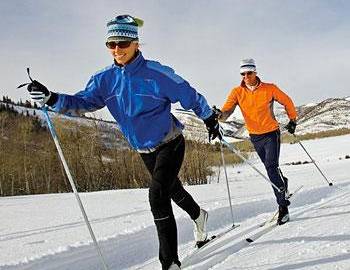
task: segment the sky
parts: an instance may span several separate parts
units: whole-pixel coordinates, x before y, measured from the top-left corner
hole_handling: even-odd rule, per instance
[[[112,63],[112,58],[105,46],[106,22],[117,15],[128,14],[144,19],[144,25],[139,31],[141,50],[145,58],[158,61],[171,67],[207,98],[209,104],[221,106],[232,88],[240,83],[239,63],[242,58],[252,58],[256,60],[258,74],[263,81],[275,83],[291,97],[296,105],[318,102],[330,97],[342,97],[349,96],[350,92],[347,79],[350,68],[350,2],[345,0],[274,1],[250,0],[243,1],[229,0],[183,0],[171,1],[165,0],[131,1],[109,0],[90,1],[74,0],[49,1],[41,0],[1,0],[0,5],[0,23],[1,27],[0,54],[0,96],[6,95],[15,100],[30,99],[24,88],[17,90],[18,85],[28,81],[25,68],[30,66],[32,76],[53,91],[72,94],[83,89],[91,75]],[[103,110],[102,115],[108,118],[109,114]]]

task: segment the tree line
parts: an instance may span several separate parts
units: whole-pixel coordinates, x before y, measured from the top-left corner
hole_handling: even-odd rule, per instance
[[[34,194],[70,192],[71,188],[67,178],[48,129],[42,121],[35,114],[30,116],[28,112],[18,113],[9,103],[0,103],[0,196],[8,196]],[[106,134],[99,121],[90,121],[90,126],[76,121],[70,121],[55,116],[53,120],[63,151],[79,192],[132,188],[144,188],[149,186],[150,176],[138,154],[134,151],[126,147],[127,144],[117,129],[106,139]],[[214,173],[213,167],[220,165],[220,146],[192,141],[186,141],[185,161],[180,172],[180,179],[187,185],[208,183]],[[231,155],[227,162],[230,163],[238,161]]]

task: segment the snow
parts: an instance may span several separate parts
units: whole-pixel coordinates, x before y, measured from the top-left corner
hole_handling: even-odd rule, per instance
[[[317,105],[317,103],[311,102],[313,103],[308,103],[303,106],[305,107],[313,107]]]
[[[251,270],[270,269],[280,270],[291,269],[349,269],[350,261],[350,180],[349,173],[350,159],[344,159],[350,152],[350,135],[301,142],[305,147],[334,186],[330,188],[312,163],[300,165],[286,165],[298,161],[309,161],[308,157],[299,144],[283,144],[281,150],[281,168],[288,178],[291,191],[303,184],[303,188],[294,198],[290,207],[291,222],[272,229],[260,228],[258,224],[270,217],[276,208],[271,188],[256,172],[246,165],[228,166],[228,172],[235,223],[241,225],[190,257],[194,251],[193,244],[192,222],[186,214],[174,204],[174,209],[179,231],[179,255],[185,269],[247,269]],[[0,270],[23,269],[53,270],[68,269],[83,270],[102,269],[99,259],[73,194],[68,193],[30,196],[4,197],[0,198]],[[83,203],[105,258],[110,269],[161,269],[157,258],[157,238],[148,203],[148,191],[144,189],[131,189],[86,193],[80,194]],[[222,171],[220,181],[206,185],[186,187],[203,208],[209,211],[208,229],[212,235],[230,227],[232,223],[224,175]],[[262,165],[254,153],[250,160],[264,172]],[[250,245],[245,241],[246,237],[258,238]]]

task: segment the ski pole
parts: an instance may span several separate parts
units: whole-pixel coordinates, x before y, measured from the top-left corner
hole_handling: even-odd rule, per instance
[[[55,144],[66,173],[67,176],[79,206],[86,224],[88,228],[89,232],[100,258],[101,264],[103,265],[103,269],[108,270],[107,264],[106,263],[103,257],[101,250],[99,246],[92,228],[86,213],[79,195],[75,184],[64,156],[60,145],[58,139],[57,134],[54,127],[49,115],[45,106],[41,108],[43,112],[47,121],[49,129]]]
[[[228,178],[226,169],[226,165],[224,155],[222,143],[220,140],[220,146],[222,162],[225,175],[227,188],[228,196],[230,207],[231,216],[232,220],[232,227],[236,226],[235,225],[234,223],[234,219],[232,205],[230,191],[228,180]]]
[[[284,190],[282,190],[279,188],[272,182],[261,172],[247,159],[236,149],[224,139],[222,137],[222,143],[226,146],[234,153],[238,156],[245,162],[249,165],[259,174],[269,183],[280,193],[284,192]]]
[[[333,186],[333,183],[328,180],[327,178],[316,163],[315,161],[308,152],[303,145],[299,139],[294,133],[293,135],[297,141],[298,143],[302,148],[311,160],[312,162],[323,177],[328,184],[329,186]]]
[[[108,270],[107,264],[106,263],[104,259],[100,248],[97,241],[94,233],[91,226],[79,195],[75,184],[66,161],[64,157],[63,152],[59,143],[56,131],[47,111],[47,109],[44,104],[41,108],[46,118],[49,129],[57,150],[65,171],[67,175],[68,179],[81,211],[86,224],[88,228],[89,232],[100,258],[100,260],[104,270]],[[32,83],[34,81],[33,80],[30,75],[30,71],[28,67],[27,69],[27,73],[29,78]],[[25,83],[20,85],[16,88],[21,88],[31,83]]]

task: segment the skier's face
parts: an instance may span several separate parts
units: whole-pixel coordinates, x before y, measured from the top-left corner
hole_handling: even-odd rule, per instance
[[[248,72],[241,73],[241,75],[245,84],[251,86],[252,86],[256,85],[257,81],[256,72],[250,71]]]
[[[138,49],[139,45],[137,42],[131,42],[129,46],[128,47],[120,46],[115,46],[115,48],[109,48],[109,50],[116,62],[120,65],[126,65],[129,61],[133,59]]]

